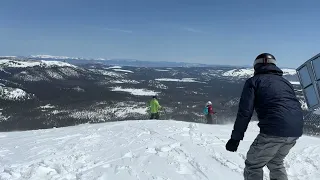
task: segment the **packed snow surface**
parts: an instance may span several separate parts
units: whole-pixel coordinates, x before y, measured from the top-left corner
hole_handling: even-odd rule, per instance
[[[77,67],[68,63],[57,61],[52,61],[34,60],[23,61],[13,60],[9,60],[3,59],[5,60],[0,60],[0,66],[6,67],[19,68],[23,68],[39,66],[44,67]]]
[[[111,89],[113,90],[111,91],[127,92],[133,95],[138,96],[154,96],[158,94],[159,93],[151,90],[141,89],[125,88],[119,87],[115,87]]]
[[[128,121],[97,124],[86,124],[73,127],[17,132],[8,132],[0,133],[0,180],[7,180],[32,180],[108,180],[151,180],[236,180],[243,179],[242,175],[246,153],[257,134],[258,130],[255,123],[250,124],[244,140],[240,144],[237,152],[229,152],[225,150],[225,144],[229,138],[233,125],[211,125],[172,121],[146,121]],[[315,180],[320,179],[320,139],[314,137],[302,136],[285,160],[285,166],[290,180]],[[268,174],[266,169],[264,180],[268,180]]]

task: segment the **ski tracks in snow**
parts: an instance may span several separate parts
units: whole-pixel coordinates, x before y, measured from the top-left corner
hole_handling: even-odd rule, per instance
[[[234,153],[225,151],[225,144],[229,138],[232,126],[225,126],[200,124],[172,121],[128,121],[99,124],[83,125],[72,127],[44,130],[24,132],[0,133],[0,156],[0,180],[16,180],[20,179],[45,180],[107,180],[111,179],[154,180],[207,180],[242,179],[242,175],[244,166],[245,154],[254,138],[256,133],[249,134],[250,139],[245,140],[240,144],[238,152]],[[286,163],[291,180],[311,179],[309,177],[320,177],[319,173],[320,147],[316,145],[306,148],[296,149],[296,151],[288,156]],[[269,178],[266,173],[265,179]]]

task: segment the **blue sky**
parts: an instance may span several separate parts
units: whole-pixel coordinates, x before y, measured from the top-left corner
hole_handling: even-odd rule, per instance
[[[173,61],[198,62],[212,64],[251,65],[255,57],[262,52],[269,52],[275,55],[280,66],[296,67],[319,52],[320,36],[319,12],[320,1],[316,0],[305,1],[283,0],[270,0],[266,1],[248,0],[244,1],[236,0],[226,0],[222,1],[206,0],[198,1],[192,0],[163,0],[159,1],[145,0],[58,0],[51,1],[47,0],[3,0],[0,5],[0,55],[25,55],[44,54],[96,58],[125,58],[156,61]]]

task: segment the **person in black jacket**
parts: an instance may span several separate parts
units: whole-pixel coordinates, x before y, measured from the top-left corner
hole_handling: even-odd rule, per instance
[[[267,165],[270,172],[270,180],[287,180],[287,176],[285,168],[283,164],[284,159],[303,132],[303,114],[300,103],[295,94],[293,86],[286,79],[282,77],[283,73],[276,65],[276,60],[274,56],[268,53],[263,53],[256,57],[254,64],[254,76],[250,78],[245,82],[239,104],[237,116],[232,133],[231,138],[226,145],[226,150],[233,152],[237,151],[239,143],[243,138],[255,109],[259,121],[260,133],[252,144],[248,152],[245,162],[244,176],[245,180],[263,180],[263,167]]]

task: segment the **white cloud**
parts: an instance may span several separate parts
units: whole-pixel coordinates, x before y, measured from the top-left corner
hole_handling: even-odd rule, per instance
[[[125,33],[133,33],[133,31],[129,30],[118,29],[112,28],[104,28],[105,30],[112,31],[120,32]]]

